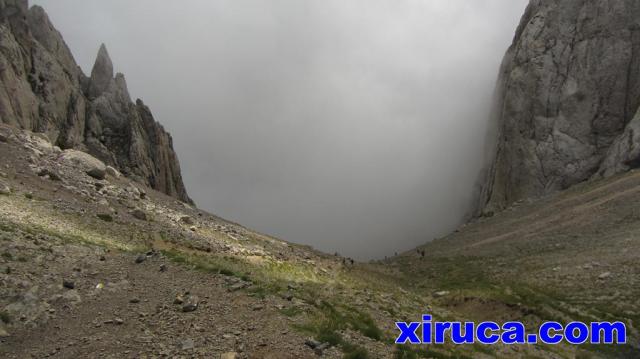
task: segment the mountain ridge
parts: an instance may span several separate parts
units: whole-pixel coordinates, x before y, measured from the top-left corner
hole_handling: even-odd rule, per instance
[[[52,24],[43,8],[36,6],[29,8],[27,0],[0,0],[0,67],[3,86],[0,90],[0,122],[36,132],[45,133],[53,143],[64,149],[80,149],[117,168],[124,174],[150,187],[188,203],[194,203],[187,193],[182,178],[178,158],[173,148],[173,138],[154,118],[150,110],[141,100],[131,101],[124,75],[119,73],[114,75],[113,65],[105,45],[101,45],[91,74],[88,78],[76,63],[72,54],[61,35]]]

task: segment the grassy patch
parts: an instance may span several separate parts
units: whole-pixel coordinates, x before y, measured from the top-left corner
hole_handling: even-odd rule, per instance
[[[429,278],[428,284],[432,289],[453,291],[456,290],[485,290],[492,287],[493,283],[488,280],[488,276],[486,272],[486,259],[465,256],[455,257],[430,258],[427,267],[423,269],[424,273],[417,273]],[[411,266],[406,268],[412,268]]]
[[[296,264],[296,263],[273,261],[275,262],[268,262],[262,269],[263,272],[270,277],[286,283],[327,283],[329,279],[318,274],[314,270],[314,268],[308,265]]]
[[[352,314],[349,322],[354,329],[360,332],[367,337],[376,340],[381,340],[383,333],[377,326],[373,320],[368,314],[361,312],[357,312]]]
[[[220,275],[228,276],[236,276],[236,275],[233,271],[223,268],[219,269],[219,271]]]
[[[129,226],[125,230],[119,231],[121,228],[97,226],[95,221],[88,221],[86,216],[49,211],[46,207],[24,200],[22,201],[11,201],[7,204],[8,214],[4,219],[16,228],[26,233],[34,235],[43,234],[61,239],[65,243],[70,243],[86,245],[93,245],[130,252],[145,250],[147,246],[138,238],[143,238],[144,233]],[[25,217],[20,213],[29,213]]]
[[[1,223],[0,224],[0,230],[4,232],[12,233],[16,231],[16,230],[15,226],[9,223],[3,222]]]
[[[369,355],[367,351],[363,348],[358,346],[351,346],[348,351],[343,349],[345,352],[344,359],[368,359]]]
[[[328,331],[334,331],[343,330],[349,328],[360,332],[365,336],[375,340],[381,340],[382,336],[382,331],[378,328],[373,320],[368,314],[346,306],[336,307],[325,301],[320,304],[319,309],[323,316],[325,322],[321,322],[321,328]]]
[[[191,265],[197,270],[209,273],[236,277],[240,278],[246,275],[242,274],[246,268],[240,261],[234,258],[228,257],[209,256],[207,257],[187,254],[176,250],[171,249],[167,250],[162,250],[161,253],[175,263]]]
[[[41,234],[60,239],[63,243],[67,244],[71,243],[76,244],[95,246],[106,248],[116,249],[128,252],[139,252],[144,251],[147,249],[141,245],[128,245],[117,239],[108,235],[103,235],[93,231],[87,230],[82,230],[81,226],[76,226],[73,231],[67,231],[59,229],[56,229],[35,224],[19,224],[21,230],[27,233],[35,236]]]
[[[448,353],[426,348],[416,348],[406,345],[397,345],[394,354],[394,359],[416,359],[420,358],[441,359],[473,359],[470,357],[462,354]]]
[[[252,286],[252,287],[248,289],[249,296],[254,297],[254,298],[265,299],[268,295],[272,293],[272,291],[271,291],[264,286]]]
[[[351,329],[359,332],[365,336],[375,340],[381,340],[382,336],[382,332],[376,325],[372,318],[367,314],[346,306],[337,307],[325,301],[323,301],[316,307],[317,311],[310,322],[297,328],[313,335],[315,339],[323,343],[328,343],[334,346],[340,346],[342,350],[345,354],[345,358],[368,358],[368,354],[366,350],[345,340],[340,333],[342,330]]]
[[[418,359],[418,353],[412,349],[408,346],[404,345],[398,345],[394,353],[394,359]]]
[[[221,256],[210,254],[203,255],[190,253],[174,248],[169,248],[161,251],[165,256],[175,262],[189,265],[198,270],[210,273],[236,277],[254,284],[249,290],[252,296],[263,298],[269,295],[278,295],[287,291],[287,285],[294,283],[299,284],[294,296],[309,303],[315,303],[321,288],[327,284],[325,279],[314,273],[313,269],[305,265],[268,261],[257,264],[249,262],[241,258],[230,256]]]
[[[284,308],[280,310],[280,313],[288,317],[294,317],[299,315],[303,313],[303,311],[298,307],[293,306],[285,308]]]

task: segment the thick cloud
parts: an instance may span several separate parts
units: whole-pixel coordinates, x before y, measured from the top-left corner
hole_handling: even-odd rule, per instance
[[[255,229],[289,240],[363,259],[382,256],[409,249],[454,229],[467,211],[474,181],[481,166],[487,114],[500,60],[510,42],[527,0],[196,0],[173,2],[146,0],[39,0],[64,36],[85,72],[89,72],[100,43],[106,42],[117,70],[126,74],[132,95],[143,98],[174,137],[189,193],[201,207]]]

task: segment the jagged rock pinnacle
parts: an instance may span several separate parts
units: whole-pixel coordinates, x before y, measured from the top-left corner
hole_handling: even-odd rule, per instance
[[[92,70],[90,81],[89,94],[89,98],[95,98],[99,96],[107,90],[113,80],[114,73],[113,64],[108,53],[106,46],[102,44],[99,50],[96,61]]]
[[[88,153],[113,167],[126,176],[183,201],[191,203],[182,180],[177,156],[173,148],[171,136],[155,121],[151,112],[146,106],[138,106],[131,102],[124,75],[120,74],[114,76],[114,66],[104,43],[100,48],[90,77],[86,76],[78,66],[60,33],[55,29],[45,11],[36,5],[27,11],[27,0],[0,0],[0,66],[3,71],[0,89],[0,124],[7,124],[31,131],[45,133],[52,142],[64,149],[77,149]]]
[[[115,77],[116,90],[119,97],[120,96],[124,101],[128,102],[132,102],[128,91],[128,88],[125,77],[122,73],[117,73]]]

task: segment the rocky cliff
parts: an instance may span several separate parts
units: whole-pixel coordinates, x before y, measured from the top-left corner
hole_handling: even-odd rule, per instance
[[[492,146],[490,167],[487,171],[479,205],[480,211],[488,212],[501,209],[518,200],[545,195],[596,177],[609,176],[640,165],[640,2],[632,0],[589,1],[585,0],[531,0],[502,65],[493,115],[496,141]]]
[[[192,202],[188,196],[182,180],[178,160],[173,148],[172,138],[154,119],[148,107],[139,100],[133,103],[130,98],[124,76],[118,73],[114,75],[113,65],[105,46],[101,46],[90,77],[86,76],[78,66],[59,32],[53,26],[44,10],[37,6],[29,8],[27,0],[0,0],[0,122],[36,132],[45,133],[52,141],[63,149],[74,148],[88,152],[107,163],[120,169],[122,173],[157,190],[186,202]]]

